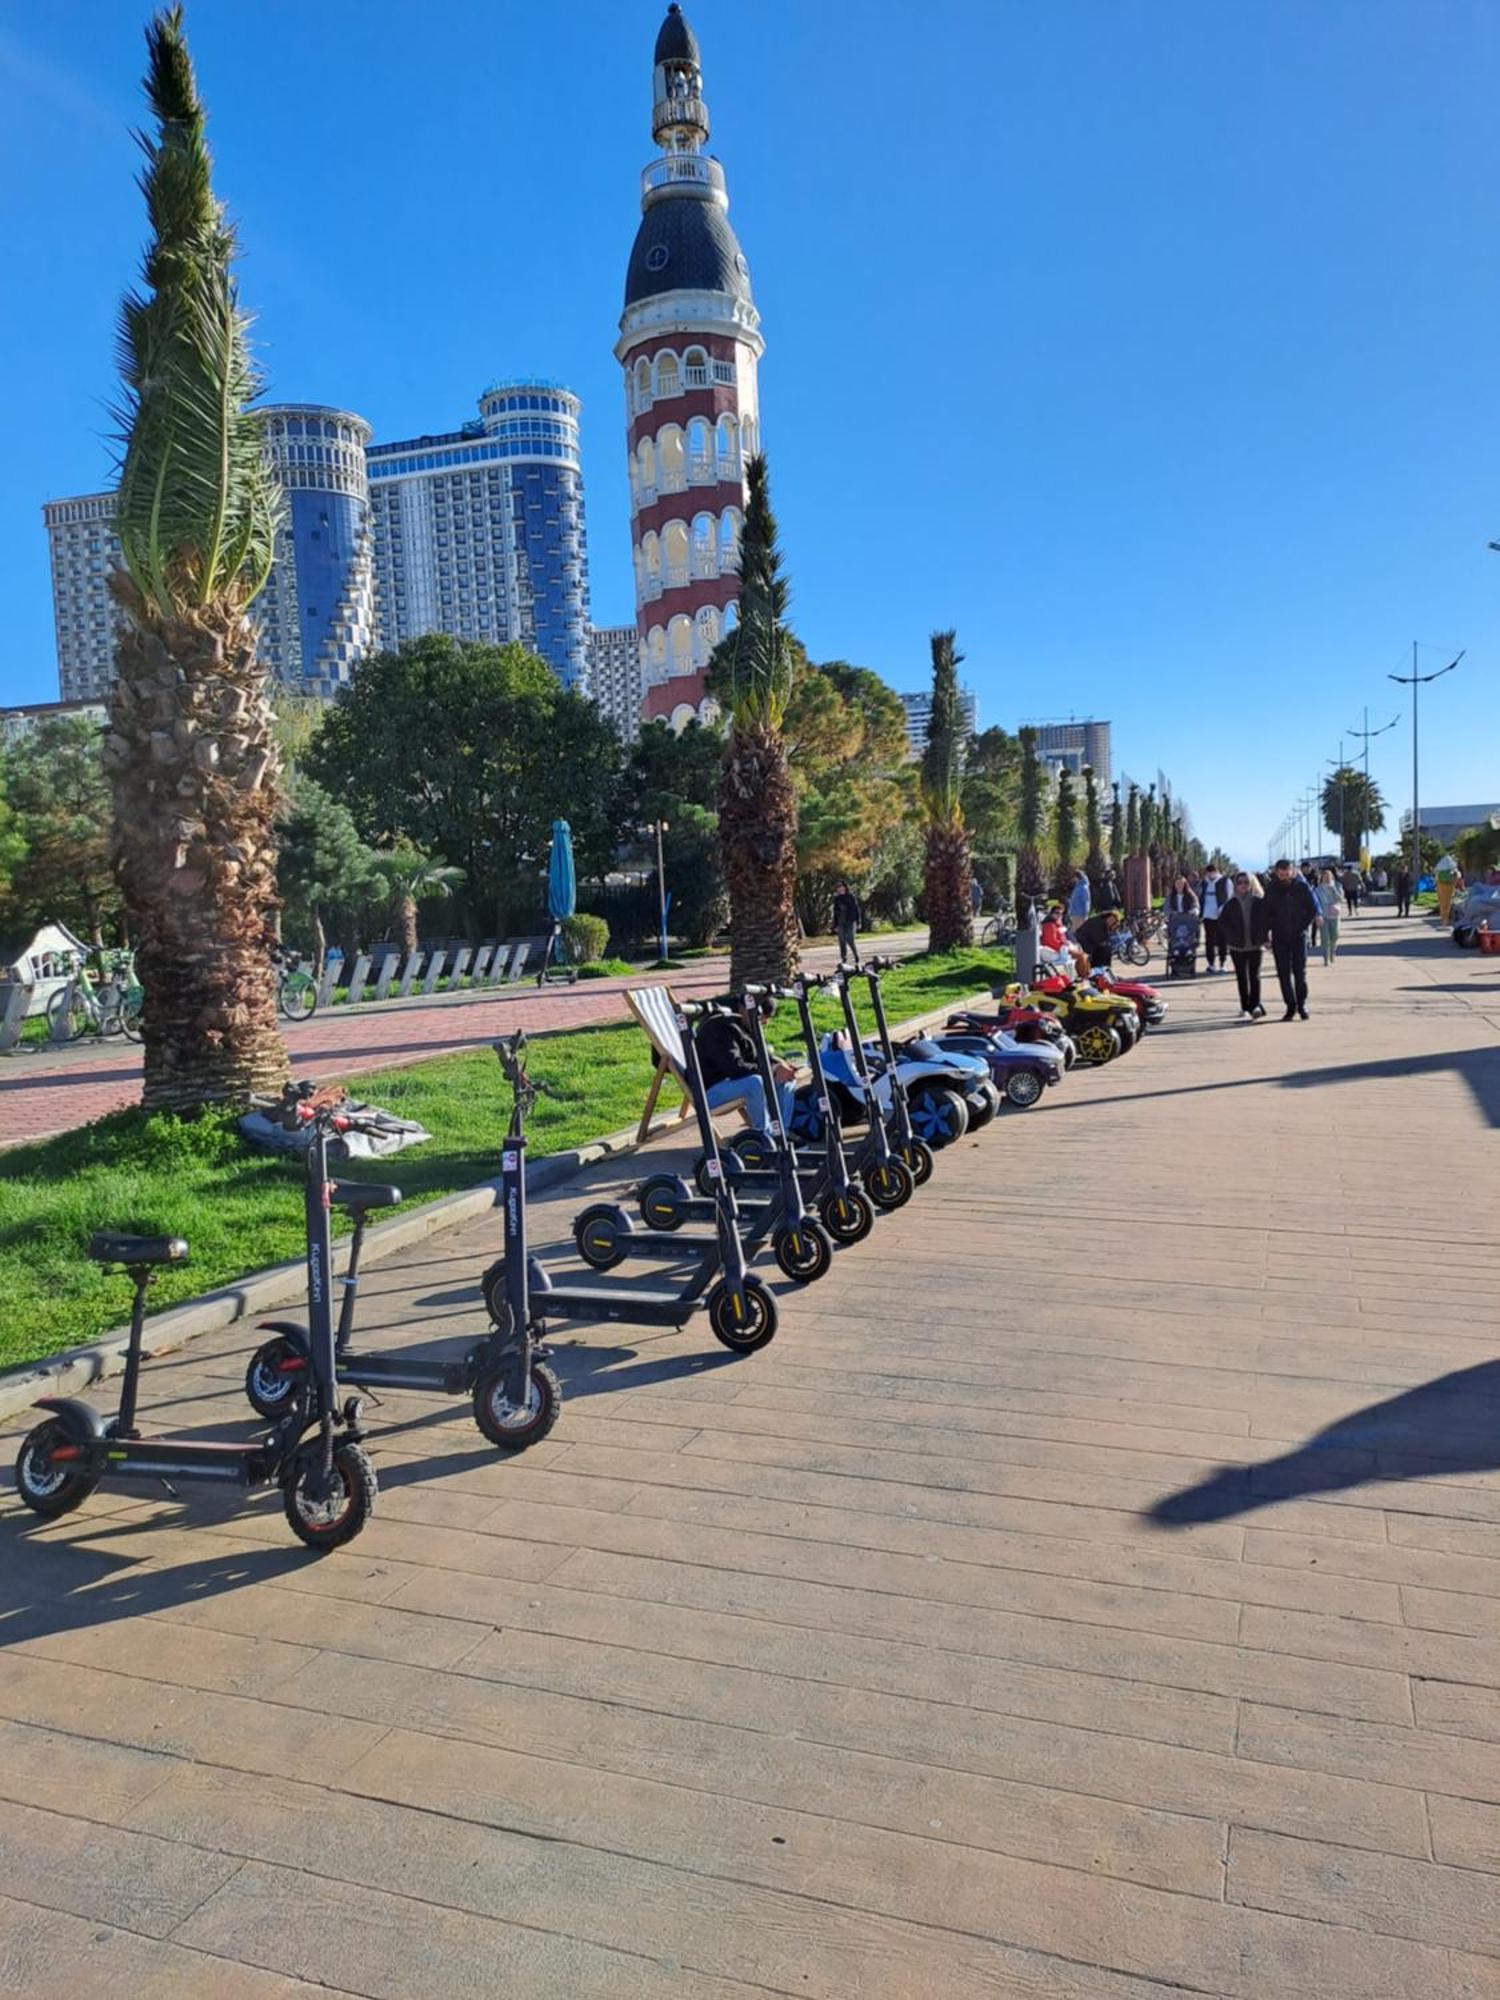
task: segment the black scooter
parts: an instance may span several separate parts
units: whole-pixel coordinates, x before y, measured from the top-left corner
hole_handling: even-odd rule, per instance
[[[763,1005],[774,1005],[769,987],[748,986],[741,995],[709,1004],[713,1009],[747,1022],[766,1102],[776,1183],[772,1200],[742,1210],[741,1241],[752,1252],[769,1236],[775,1260],[785,1276],[797,1283],[810,1284],[827,1273],[832,1263],[832,1245],[827,1231],[810,1216],[781,1113],[770,1054],[763,1029]],[[581,1256],[594,1270],[605,1271],[632,1256],[663,1257],[676,1261],[697,1254],[717,1260],[719,1235],[687,1236],[671,1228],[642,1230],[618,1203],[595,1203],[581,1212],[574,1222],[574,1239]]]
[[[400,1203],[400,1190],[393,1186],[328,1179],[326,1167],[309,1154],[309,1181],[323,1174],[327,1203],[344,1209],[353,1217],[353,1230],[334,1347],[337,1379],[376,1391],[400,1389],[470,1398],[474,1421],[487,1440],[504,1451],[521,1451],[549,1434],[559,1417],[561,1386],[525,1324],[514,1340],[495,1326],[450,1361],[407,1356],[399,1352],[355,1352],[352,1343],[360,1258],[369,1213]],[[254,1353],[245,1376],[245,1390],[252,1407],[269,1421],[283,1416],[291,1402],[306,1395],[313,1361],[307,1329],[294,1322],[261,1322],[262,1330],[274,1335]]]
[[[694,1003],[681,1003],[677,1015],[689,1092],[705,1149],[716,1170],[716,1253],[700,1260],[684,1286],[677,1290],[652,1290],[621,1283],[558,1282],[528,1251],[523,1124],[539,1088],[526,1074],[526,1038],[520,1034],[495,1044],[514,1089],[514,1112],[502,1155],[502,1184],[505,1218],[504,1254],[484,1272],[480,1287],[486,1306],[500,1331],[558,1321],[581,1323],[614,1322],[682,1328],[699,1309],[706,1308],[715,1338],[735,1352],[754,1352],[774,1338],[779,1323],[775,1297],[760,1278],[748,1272],[739,1227],[739,1212],[733,1188],[725,1178],[702,1082],[692,1024],[702,1010]]]
[[[851,1064],[861,1087],[868,1114],[863,1138],[856,1147],[854,1164],[862,1183],[878,1206],[889,1208],[903,1206],[911,1197],[916,1182],[913,1168],[896,1155],[880,1106],[880,1098],[853,1003],[848,969],[839,967],[834,977],[844,1015]],[[894,1066],[891,1078],[893,1103],[895,1094]]]
[[[873,1228],[874,1210],[868,1196],[854,1183],[844,1146],[838,1115],[823,1069],[819,1039],[811,1017],[811,994],[832,983],[832,974],[817,978],[803,975],[786,988],[773,989],[774,996],[794,999],[812,1076],[812,1090],[823,1112],[820,1154],[799,1154],[789,1132],[782,1135],[802,1187],[804,1199],[813,1205],[827,1234],[837,1243],[846,1245],[863,1240]],[[637,1190],[638,1208],[650,1228],[668,1231],[713,1218],[715,1204],[710,1196],[695,1195],[681,1175],[660,1173],[645,1180]],[[762,1133],[745,1132],[731,1140],[721,1162],[737,1189],[752,1199],[762,1191],[773,1198],[782,1167],[771,1158],[772,1145]],[[700,1182],[708,1179],[706,1156],[694,1171]]]
[[[888,1133],[897,1155],[910,1169],[915,1186],[922,1187],[932,1176],[935,1155],[926,1142],[915,1135],[911,1122],[908,1095],[890,1033],[883,1002],[881,978],[896,962],[888,957],[876,957],[865,961],[860,969],[867,981],[880,1049],[884,1058],[891,1099],[887,1120]]]
[[[174,1481],[199,1480],[249,1488],[278,1484],[291,1531],[315,1551],[332,1550],[356,1537],[376,1504],[377,1476],[362,1443],[359,1399],[351,1398],[337,1411],[330,1296],[331,1234],[323,1195],[329,1134],[348,1127],[331,1101],[302,1094],[296,1099],[297,1116],[312,1126],[306,1194],[308,1298],[310,1333],[308,1386],[266,1436],[246,1442],[143,1438],[135,1425],[145,1301],[156,1267],[182,1263],[188,1247],[180,1238],[101,1232],[90,1238],[89,1256],[104,1265],[124,1267],[135,1287],[119,1411],[107,1422],[89,1404],[70,1398],[41,1398],[38,1405],[51,1414],[23,1440],[14,1475],[19,1496],[36,1514],[54,1519],[78,1507],[103,1479],[159,1481],[175,1497]]]

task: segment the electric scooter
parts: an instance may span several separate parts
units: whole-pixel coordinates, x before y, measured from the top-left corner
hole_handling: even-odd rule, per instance
[[[550,1433],[560,1413],[561,1388],[543,1349],[533,1342],[528,1324],[513,1339],[492,1324],[487,1334],[451,1360],[411,1357],[398,1352],[356,1352],[352,1344],[360,1259],[369,1213],[398,1204],[401,1197],[397,1187],[328,1179],[326,1165],[309,1153],[308,1174],[311,1185],[322,1174],[327,1203],[345,1209],[353,1217],[353,1231],[334,1346],[337,1379],[375,1391],[399,1389],[470,1398],[475,1423],[488,1441],[504,1451],[521,1451]],[[291,1402],[306,1395],[311,1368],[310,1342],[305,1328],[293,1322],[261,1322],[262,1330],[274,1335],[253,1354],[245,1376],[246,1395],[255,1411],[269,1421],[283,1416]]]
[[[762,1004],[770,999],[769,987],[749,986],[727,1003],[709,1003],[711,1008],[747,1018],[767,1108],[769,1164],[777,1176],[773,1200],[742,1212],[741,1240],[751,1252],[769,1235],[775,1260],[785,1276],[798,1283],[810,1283],[826,1274],[832,1262],[832,1243],[825,1229],[811,1217],[782,1117],[769,1049],[764,1034]],[[719,1235],[689,1236],[672,1229],[641,1229],[618,1203],[595,1203],[581,1212],[574,1222],[574,1238],[580,1255],[594,1270],[605,1271],[633,1256],[656,1256],[678,1261],[695,1253],[717,1260]]]
[[[495,1043],[514,1090],[513,1116],[502,1153],[502,1190],[505,1214],[504,1253],[483,1275],[480,1286],[486,1307],[501,1332],[534,1324],[539,1328],[554,1320],[581,1323],[609,1322],[680,1327],[705,1306],[715,1338],[739,1354],[757,1350],[773,1339],[778,1327],[776,1300],[763,1280],[747,1271],[734,1190],[724,1173],[702,1079],[692,1025],[703,1011],[697,1003],[678,1003],[677,1016],[689,1093],[718,1194],[715,1203],[716,1255],[700,1259],[685,1285],[677,1290],[648,1290],[625,1283],[558,1282],[527,1250],[524,1121],[538,1091],[525,1068],[526,1042],[522,1034]]]
[[[105,1480],[158,1480],[174,1498],[176,1480],[199,1480],[244,1487],[279,1485],[288,1524],[301,1541],[318,1552],[352,1541],[368,1520],[378,1492],[375,1471],[363,1447],[358,1397],[336,1410],[333,1325],[328,1280],[331,1264],[331,1233],[325,1200],[327,1139],[350,1124],[330,1099],[313,1096],[306,1087],[295,1096],[296,1116],[311,1127],[306,1188],[309,1360],[306,1393],[294,1399],[268,1434],[247,1442],[142,1437],[135,1423],[146,1296],[157,1267],[179,1264],[188,1256],[183,1239],[100,1231],[91,1238],[88,1255],[100,1264],[123,1267],[135,1285],[119,1412],[107,1421],[87,1403],[69,1398],[41,1398],[38,1405],[51,1414],[23,1440],[14,1476],[19,1497],[45,1519],[72,1512]]]
[[[784,1135],[800,1178],[807,1183],[803,1195],[816,1209],[824,1229],[837,1244],[845,1245],[864,1240],[874,1226],[874,1206],[854,1182],[844,1146],[839,1116],[822,1063],[820,1039],[811,1018],[811,994],[832,983],[832,974],[819,978],[801,974],[789,987],[772,989],[773,995],[794,1000],[811,1073],[810,1091],[821,1110],[821,1149],[816,1159],[796,1152],[790,1132]],[[657,1230],[676,1230],[686,1223],[713,1220],[715,1205],[711,1196],[695,1195],[681,1175],[661,1173],[648,1178],[637,1190],[638,1205],[646,1224]],[[768,1189],[779,1169],[766,1161],[762,1134],[738,1133],[723,1153],[722,1164],[737,1190]],[[740,1147],[750,1149],[755,1165],[741,1161]]]

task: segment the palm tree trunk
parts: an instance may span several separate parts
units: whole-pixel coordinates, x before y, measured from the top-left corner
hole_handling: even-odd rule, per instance
[[[254,625],[233,604],[215,603],[181,618],[150,618],[127,579],[112,580],[131,617],[117,640],[118,671],[104,751],[114,790],[113,860],[137,948],[137,969],[144,991],[145,1108],[181,1111],[279,1089],[289,1070],[276,1016],[272,944],[278,760]]]
[[[967,832],[961,823],[956,826],[928,825],[925,861],[925,888],[930,951],[947,951],[972,945],[971,872]]]
[[[402,950],[409,958],[418,949],[418,913],[416,901],[410,894],[403,894],[399,905],[398,920]]]
[[[795,906],[797,806],[785,750],[778,731],[763,725],[732,731],[721,770],[719,832],[731,913],[731,985],[737,989],[748,983],[784,983],[794,975],[798,962],[798,928]]]

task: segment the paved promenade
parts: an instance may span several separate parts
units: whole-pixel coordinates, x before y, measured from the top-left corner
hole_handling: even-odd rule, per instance
[[[554,1437],[518,1462],[497,1460],[459,1406],[395,1396],[374,1413],[379,1517],[354,1546],[318,1563],[290,1546],[278,1507],[103,1498],[40,1532],[0,1495],[0,1987],[42,1996],[450,1996],[1033,2000],[1496,2000],[1500,1995],[1500,970],[1410,921],[1364,916],[1332,973],[1315,967],[1309,1024],[1237,1026],[1228,976],[1174,990],[1171,1028],[945,1155],[930,1189],[784,1307],[781,1335],[762,1355],[729,1359],[706,1334],[600,1329],[557,1345],[569,1399]],[[373,1269],[362,1304],[374,1340],[454,1337],[476,1325],[475,1278],[498,1242],[487,1222]],[[147,1377],[153,1415],[182,1427],[243,1426],[244,1332],[163,1361]],[[615,1176],[595,1175],[537,1204],[542,1241]]]
[[[487,1044],[498,1035],[598,1025],[627,1019],[624,990],[658,975],[639,973],[631,977],[537,987],[533,979],[493,992],[482,991],[321,1010],[308,1024],[284,1026],[288,1047],[296,1074],[352,1076]],[[142,1069],[141,1050],[119,1040],[23,1050],[0,1060],[0,1147],[68,1130],[139,1101]],[[722,991],[727,974],[728,958],[695,961],[671,978],[675,990],[684,995]],[[906,932],[869,940],[869,949],[904,955],[925,947],[926,932]],[[822,944],[809,951],[808,964],[821,969],[836,963],[836,948]]]

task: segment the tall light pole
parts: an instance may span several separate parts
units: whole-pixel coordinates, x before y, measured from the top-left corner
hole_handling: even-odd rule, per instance
[[[1368,705],[1363,711],[1363,728],[1359,730],[1351,729],[1348,733],[1363,741],[1363,770],[1365,783],[1364,810],[1367,815],[1370,808],[1370,770],[1369,745],[1371,740],[1395,727],[1400,719],[1400,712],[1387,724],[1376,730],[1371,731],[1368,721]],[[1362,838],[1373,830],[1362,825],[1360,830]]]
[[[1387,674],[1395,683],[1412,686],[1413,712],[1412,746],[1413,762],[1412,846],[1413,853],[1412,886],[1414,891],[1421,873],[1420,860],[1419,757],[1418,712],[1419,688],[1454,670],[1466,654],[1465,648],[1445,667],[1427,675],[1417,673],[1419,643],[1414,640],[1412,650],[1413,673],[1409,676]]]
[[[655,836],[658,885],[660,959],[665,962],[668,957],[668,944],[667,923],[668,901],[665,884],[663,842],[664,833],[670,828],[667,819],[657,819],[650,824]]]

